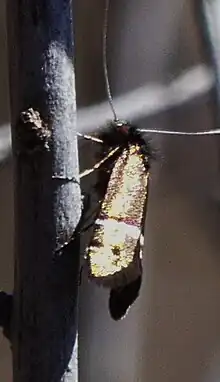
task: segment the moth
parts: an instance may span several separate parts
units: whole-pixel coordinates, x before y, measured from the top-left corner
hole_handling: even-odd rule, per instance
[[[97,190],[100,197],[100,203],[93,227],[92,237],[86,252],[86,257],[89,279],[99,285],[110,289],[109,304],[110,315],[114,320],[118,320],[125,316],[128,309],[139,295],[142,276],[142,252],[144,240],[144,225],[148,194],[149,172],[151,155],[150,148],[137,128],[126,122],[121,121],[110,124],[109,129],[100,134],[98,139],[103,145],[104,156],[93,168],[82,173],[81,177],[89,174],[96,168],[99,172],[99,180]]]

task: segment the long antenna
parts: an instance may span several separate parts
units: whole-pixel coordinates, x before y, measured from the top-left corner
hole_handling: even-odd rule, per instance
[[[108,26],[108,22],[109,6],[110,0],[105,0],[104,18],[103,27],[103,66],[105,83],[107,98],[114,117],[114,121],[118,121],[117,115],[114,106],[109,79],[108,71],[107,58],[107,38]]]
[[[188,132],[178,131],[167,130],[147,129],[139,129],[140,132],[145,133],[152,133],[165,135],[186,136],[199,136],[216,135],[220,135],[220,129],[215,129],[203,131]]]

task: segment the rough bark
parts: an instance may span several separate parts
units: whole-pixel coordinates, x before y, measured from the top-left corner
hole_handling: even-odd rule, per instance
[[[80,187],[74,179],[78,179],[78,156],[75,126],[76,128],[75,88],[73,60],[72,5],[70,0],[8,0],[8,25],[12,136],[15,188],[15,277],[12,325],[12,341],[14,382],[42,382],[77,381],[76,352],[74,358],[73,353],[77,330],[77,301],[79,254],[79,245],[78,234],[74,239],[70,240],[72,234],[75,230],[79,221],[81,210]]]

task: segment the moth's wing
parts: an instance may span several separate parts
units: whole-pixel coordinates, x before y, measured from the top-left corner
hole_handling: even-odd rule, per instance
[[[143,218],[147,195],[148,173],[145,168],[144,162],[137,145],[132,145],[122,151],[121,155],[115,161],[111,174],[98,218],[95,223],[94,228],[94,233],[88,251],[87,258],[90,278],[98,284],[110,288],[121,287],[136,279],[140,274],[138,257],[136,252],[136,248],[141,236]]]
[[[115,320],[119,320],[125,316],[128,310],[137,298],[139,295],[142,279],[142,260],[143,240],[143,236],[141,235],[140,239],[137,243],[137,245],[135,249],[135,253],[134,258],[136,259],[133,265],[133,269],[132,277],[127,277],[127,283],[120,287],[112,288],[110,292],[109,301],[109,310],[111,317]]]
[[[142,256],[144,241],[144,233],[145,219],[147,208],[148,181],[145,179],[146,183],[146,193],[145,200],[143,206],[143,211],[140,228],[141,230],[141,235],[138,241],[134,252],[134,256],[132,272],[132,276],[128,282],[124,285],[120,287],[112,288],[110,292],[109,299],[109,312],[112,318],[117,321],[125,317],[128,311],[131,306],[139,296],[142,280]],[[146,171],[148,171],[148,163],[147,162]],[[134,278],[136,274],[137,278]],[[128,275],[128,272],[125,273]],[[144,195],[141,196],[144,197]]]
[[[124,286],[119,288],[113,289],[110,291],[109,302],[109,310],[111,317],[115,320],[119,320],[125,316],[127,312],[127,311],[137,298],[139,295],[142,280],[142,276],[141,274],[138,278]]]

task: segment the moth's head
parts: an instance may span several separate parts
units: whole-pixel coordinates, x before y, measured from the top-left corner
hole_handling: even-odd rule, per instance
[[[101,135],[101,137],[106,144],[112,147],[119,146],[125,146],[125,147],[133,143],[133,144],[137,143],[141,146],[145,144],[146,143],[142,136],[141,132],[134,126],[129,123],[129,122],[121,120],[116,120],[118,121],[111,121],[108,125],[107,127]]]

